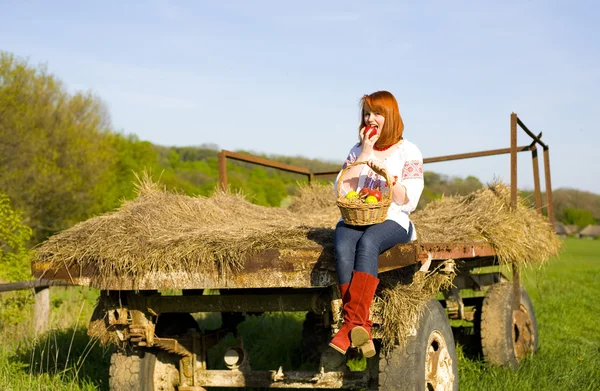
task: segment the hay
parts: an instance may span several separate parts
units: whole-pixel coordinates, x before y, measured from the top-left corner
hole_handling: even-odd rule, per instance
[[[503,263],[536,264],[543,264],[552,256],[557,254],[560,247],[560,240],[545,217],[540,216],[535,209],[528,207],[522,198],[518,197],[516,210],[510,210],[510,188],[501,183],[497,182],[465,196],[449,196],[430,202],[426,207],[411,214],[411,219],[416,226],[419,243],[458,243],[481,242],[489,244],[497,251],[499,261]],[[339,219],[339,212],[336,207],[333,186],[329,185],[303,186],[290,206],[290,210],[303,213],[312,218],[314,214],[326,216],[327,221]]]
[[[404,346],[410,334],[416,334],[416,327],[423,312],[423,308],[428,301],[436,297],[437,293],[450,287],[455,276],[455,266],[453,260],[447,260],[437,266],[434,270],[428,272],[417,271],[412,278],[402,270],[394,276],[390,275],[382,279],[380,283],[384,286],[374,304],[374,316],[381,320],[380,327],[380,335],[383,349],[389,349],[395,346]]]
[[[193,270],[200,272],[225,274],[239,270],[245,257],[264,249],[305,247],[330,244],[333,238],[333,229],[339,218],[332,184],[307,186],[301,186],[288,209],[259,206],[251,203],[241,194],[217,191],[210,197],[192,197],[167,191],[146,176],[139,181],[137,199],[123,202],[119,210],[92,218],[53,236],[34,250],[34,262],[43,262],[47,270],[94,265],[99,277],[124,276],[138,277],[148,272],[183,272]],[[557,253],[560,243],[547,221],[520,201],[516,210],[509,208],[510,191],[503,184],[494,184],[464,197],[448,197],[431,203],[421,211],[411,215],[421,242],[486,242],[493,246],[501,262],[542,263]]]
[[[508,264],[513,262],[524,265],[543,264],[552,256],[557,254],[560,247],[560,240],[545,217],[540,216],[537,211],[526,206],[522,199],[518,197],[517,208],[512,210],[510,206],[510,188],[500,183],[493,183],[488,186],[466,196],[447,197],[430,203],[423,210],[411,215],[421,242],[440,242],[444,243],[461,242],[484,242],[490,244],[496,251],[500,262]]]
[[[311,229],[310,224],[323,219],[313,215],[306,218],[282,208],[270,208],[252,204],[241,194],[217,191],[210,197],[192,197],[168,192],[146,177],[141,179],[136,199],[124,202],[118,210],[87,220],[51,237],[34,251],[34,262],[43,262],[48,270],[93,265],[101,278],[117,275],[137,277],[149,272],[174,272],[195,270],[208,273],[234,271],[239,269],[243,259],[254,252],[271,248],[291,248],[315,245],[315,234],[308,238],[308,232],[315,231],[322,237],[327,235],[327,230]]]

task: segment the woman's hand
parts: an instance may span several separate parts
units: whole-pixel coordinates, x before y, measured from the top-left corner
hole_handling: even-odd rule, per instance
[[[378,133],[374,135],[370,138],[366,136],[366,127],[363,127],[360,132],[361,145],[362,147],[361,155],[366,161],[373,151],[373,147],[378,139],[379,137],[379,133]]]

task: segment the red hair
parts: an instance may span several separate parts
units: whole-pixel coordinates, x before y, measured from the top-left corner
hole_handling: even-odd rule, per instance
[[[402,138],[404,127],[403,121],[399,111],[398,104],[394,96],[389,91],[378,91],[371,94],[363,96],[360,101],[361,113],[361,118],[359,131],[366,126],[365,121],[365,107],[367,107],[373,112],[381,114],[385,119],[383,129],[380,129],[380,136],[375,145],[381,148],[398,143]],[[360,141],[360,133],[359,138]]]

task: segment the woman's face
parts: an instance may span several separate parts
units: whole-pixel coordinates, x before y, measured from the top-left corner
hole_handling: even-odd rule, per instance
[[[363,119],[364,119],[365,126],[369,126],[377,128],[377,134],[380,134],[383,128],[385,121],[385,117],[379,113],[373,111],[366,105],[363,110],[364,115]]]

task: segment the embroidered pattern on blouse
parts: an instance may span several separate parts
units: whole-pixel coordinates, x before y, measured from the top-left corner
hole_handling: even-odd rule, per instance
[[[377,174],[370,170],[365,181],[363,188],[375,189],[379,189],[383,181],[381,176]]]
[[[406,179],[423,178],[423,166],[421,160],[411,160],[405,162],[403,169],[402,175],[402,179]]]
[[[356,161],[356,157],[354,154],[350,154],[345,161],[342,167],[342,169],[348,168],[346,167]]]

